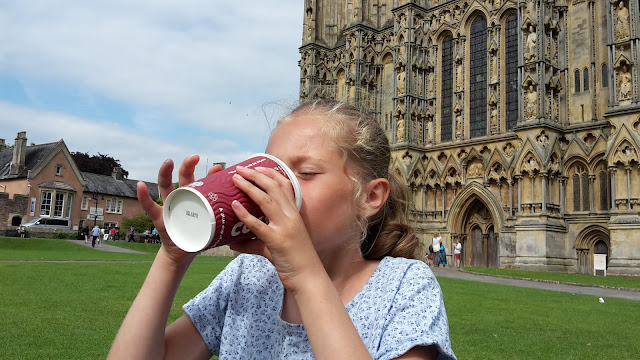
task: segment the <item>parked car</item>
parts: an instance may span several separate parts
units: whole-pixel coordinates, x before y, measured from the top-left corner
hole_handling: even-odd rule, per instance
[[[48,229],[55,230],[69,230],[71,223],[69,219],[59,218],[53,218],[37,217],[21,225],[27,229],[37,230],[40,229],[44,230]]]

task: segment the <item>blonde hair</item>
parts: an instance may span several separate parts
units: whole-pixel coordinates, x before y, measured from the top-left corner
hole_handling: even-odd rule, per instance
[[[367,259],[381,259],[386,256],[413,258],[417,258],[420,242],[406,219],[409,206],[407,188],[397,175],[389,172],[391,154],[388,140],[383,130],[374,118],[362,112],[355,107],[338,101],[320,99],[303,103],[293,110],[283,121],[296,114],[309,113],[323,117],[323,131],[334,140],[334,145],[342,152],[345,164],[349,166],[349,175],[353,182],[355,205],[360,205],[364,200],[363,190],[365,185],[374,179],[383,178],[388,180],[390,185],[389,197],[381,209],[375,214],[367,218],[358,219],[362,230],[362,240],[360,246],[363,257]]]

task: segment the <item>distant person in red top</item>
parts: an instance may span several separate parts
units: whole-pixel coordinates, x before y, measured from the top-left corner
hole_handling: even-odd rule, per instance
[[[109,240],[114,241],[115,239],[116,231],[115,227],[112,227],[109,232]]]

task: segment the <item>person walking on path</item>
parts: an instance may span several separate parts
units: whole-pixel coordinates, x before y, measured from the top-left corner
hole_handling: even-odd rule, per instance
[[[135,230],[134,226],[131,226],[130,229],[128,242],[134,242],[134,230]]]
[[[439,257],[441,239],[440,232],[436,232],[433,237],[432,239],[433,259],[433,265],[437,267],[439,266],[440,260],[440,255]]]
[[[440,250],[439,254],[440,258],[440,264],[442,264],[444,268],[445,266],[446,268],[447,262],[446,253],[444,245],[441,240],[440,245]]]
[[[85,241],[85,243],[88,243],[88,240],[90,235],[90,231],[89,227],[85,225],[83,228],[83,232]]]
[[[101,230],[100,229],[97,225],[95,225],[92,230],[92,247],[95,247],[96,241],[99,238]]]
[[[454,251],[456,267],[459,268],[460,268],[461,262],[460,258],[461,256],[461,252],[462,246],[459,239],[456,242],[456,243]]]

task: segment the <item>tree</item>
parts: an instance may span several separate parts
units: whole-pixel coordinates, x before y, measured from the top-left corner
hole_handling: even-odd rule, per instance
[[[105,175],[112,175],[113,169],[117,167],[121,168],[124,177],[128,177],[129,173],[121,167],[119,160],[107,155],[98,153],[98,155],[90,155],[86,153],[78,152],[73,152],[71,155],[80,171]]]

